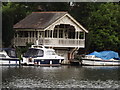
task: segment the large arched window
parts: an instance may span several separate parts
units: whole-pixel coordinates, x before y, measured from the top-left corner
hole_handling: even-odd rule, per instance
[[[53,37],[56,38],[65,38],[68,39],[66,38],[73,39],[75,38],[75,30],[74,26],[72,26],[68,24],[59,24],[61,25],[56,25],[54,29]]]

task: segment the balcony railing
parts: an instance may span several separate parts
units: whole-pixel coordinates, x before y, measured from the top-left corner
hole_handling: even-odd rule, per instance
[[[26,46],[26,43],[35,43],[36,42],[36,38],[28,38],[21,37],[17,38],[14,38],[14,45],[17,46]]]
[[[40,38],[39,40],[39,44],[46,46],[55,47],[84,47],[85,41],[84,39],[71,39],[57,38]],[[14,40],[14,44],[17,46],[24,46],[27,44],[25,43],[30,43],[31,42],[35,44],[36,40],[36,38],[15,38]]]
[[[78,39],[80,40],[76,39],[70,39],[56,38],[43,38],[45,39],[40,39],[39,42],[39,44],[42,44],[46,46],[60,47],[84,47],[84,44],[85,40],[83,39]]]

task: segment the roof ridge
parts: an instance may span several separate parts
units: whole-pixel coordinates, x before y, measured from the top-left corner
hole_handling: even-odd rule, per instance
[[[34,13],[69,13],[66,11],[43,11],[41,12],[31,12]]]

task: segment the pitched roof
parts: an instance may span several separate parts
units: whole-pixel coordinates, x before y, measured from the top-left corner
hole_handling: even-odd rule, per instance
[[[50,24],[54,22],[66,14],[68,12],[33,12],[33,13],[29,15],[19,22],[15,24],[13,28],[18,29],[43,29],[50,25]]]
[[[79,30],[77,31],[81,30],[85,31],[87,33],[89,32],[78,22],[71,16],[66,12],[61,12],[55,11],[57,12],[52,12],[48,11],[50,12],[34,12],[29,15],[22,20],[15,24],[13,28],[16,29],[40,29],[45,30],[50,29],[52,30],[50,27],[54,28],[54,26],[58,21],[62,20],[60,21],[64,24],[67,24],[65,23],[69,24],[69,23],[76,27],[76,30]],[[63,20],[65,21],[64,23],[62,19],[63,19],[65,18],[62,18],[67,16],[69,19],[69,21]],[[61,22],[57,23],[59,24]]]

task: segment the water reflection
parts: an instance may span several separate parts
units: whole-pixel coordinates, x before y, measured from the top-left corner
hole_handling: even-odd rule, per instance
[[[20,67],[2,67],[2,76],[3,88],[39,88],[120,88],[120,77],[119,79],[120,73],[120,67],[107,66],[107,67],[86,66],[83,67],[79,66],[69,66],[51,67],[45,67],[24,66]]]

